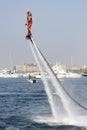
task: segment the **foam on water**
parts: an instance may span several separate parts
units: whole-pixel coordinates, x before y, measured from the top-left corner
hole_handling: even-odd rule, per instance
[[[72,118],[67,117],[56,119],[52,117],[46,117],[36,116],[38,117],[33,117],[33,121],[37,122],[38,123],[42,123],[40,124],[44,123],[49,125],[50,126],[56,126],[67,125],[72,126],[70,125],[75,126],[83,127],[87,128],[87,117],[83,116],[74,117],[74,119]]]

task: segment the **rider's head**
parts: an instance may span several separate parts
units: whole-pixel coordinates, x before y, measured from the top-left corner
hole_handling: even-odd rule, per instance
[[[27,15],[30,15],[32,13],[29,11],[27,11]]]

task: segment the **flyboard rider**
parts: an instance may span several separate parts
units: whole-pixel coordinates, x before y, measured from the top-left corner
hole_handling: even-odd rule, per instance
[[[27,26],[27,32],[28,30],[26,37],[26,39],[29,39],[31,37],[32,33],[31,34],[32,21],[32,13],[29,11],[27,11],[27,18],[25,26],[26,24]]]

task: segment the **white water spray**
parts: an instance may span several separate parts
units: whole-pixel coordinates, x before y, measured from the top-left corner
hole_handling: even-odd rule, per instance
[[[34,56],[38,57],[39,67],[42,75],[44,75],[43,77],[42,79],[45,79],[43,80],[45,87],[45,89],[49,99],[49,101],[51,105],[52,113],[55,118],[60,118],[58,117],[65,114],[70,117],[71,117],[75,114],[71,112],[71,108],[70,107],[71,105],[69,100],[67,100],[67,96],[63,90],[60,83],[59,84],[52,72],[44,59],[40,53],[35,43],[34,42],[33,40],[34,45],[33,43],[32,46],[34,50],[33,53],[37,52],[36,53]],[[46,74],[45,76],[44,74],[44,70],[46,71],[49,77],[49,79],[46,78]],[[58,103],[59,101],[61,106],[62,104],[62,107],[58,106],[59,105]]]
[[[45,77],[45,72],[44,74],[43,67],[42,68],[41,63],[38,56],[37,55],[37,54],[32,44],[30,44],[31,49],[35,58],[37,64],[40,70],[42,77],[42,78],[45,88],[46,94],[47,92],[49,102],[51,107],[52,113],[54,117],[58,114],[57,113],[55,110],[55,106],[54,108],[55,105],[53,100],[53,96],[50,90],[50,87]]]
[[[30,44],[32,52],[33,52],[36,62],[40,70],[42,77],[43,82],[44,84],[45,90],[47,94],[50,105],[51,106],[52,114],[55,120],[57,119],[57,121],[61,121],[65,122],[72,124],[74,123],[75,124],[79,125],[79,121],[80,122],[80,126],[81,124],[85,126],[85,124],[81,121],[84,120],[84,123],[86,118],[87,120],[87,117],[84,117],[84,115],[82,120],[78,118],[81,116],[77,117],[74,115],[76,114],[75,111],[73,109],[75,106],[74,102],[72,102],[72,101],[67,94],[63,89],[61,85],[60,81],[58,81],[50,68],[49,64],[48,64],[44,58],[43,54],[40,51],[32,39],[33,43],[32,45],[32,43]],[[45,78],[48,76],[50,78]],[[47,74],[47,75],[45,74],[46,72]],[[74,120],[75,119],[77,120]]]

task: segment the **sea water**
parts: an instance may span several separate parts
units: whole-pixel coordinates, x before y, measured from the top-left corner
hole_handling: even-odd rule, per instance
[[[74,119],[69,122],[68,117],[65,117],[65,121],[64,119],[61,123],[61,120],[57,121],[53,119],[50,105],[48,101],[48,98],[44,88],[43,82],[40,78],[37,83],[33,84],[29,83],[25,78],[1,78],[0,81],[0,130],[86,130],[87,120],[85,117],[86,114],[81,111],[77,114],[84,114],[84,119],[82,116],[81,118],[79,115],[79,119],[77,115]],[[71,95],[72,96],[79,102],[83,105],[87,107],[87,78],[85,77],[81,77],[83,78],[75,78],[61,79],[61,81],[64,86]],[[79,122],[77,121],[80,120],[82,121],[82,118],[83,118],[83,122],[84,126],[81,126],[81,122],[77,123]]]

